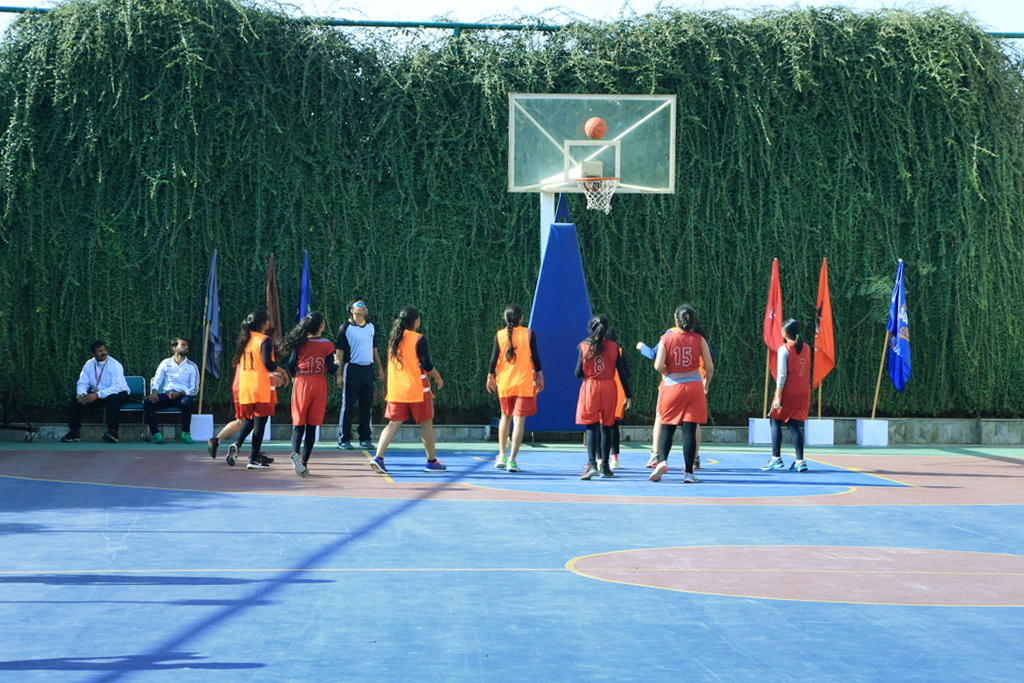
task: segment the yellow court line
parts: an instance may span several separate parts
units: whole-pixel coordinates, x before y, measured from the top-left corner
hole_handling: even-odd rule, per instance
[[[390,475],[382,472],[381,476],[383,476],[387,482],[393,484],[394,482]],[[372,460],[373,456],[370,455],[368,451],[364,450],[362,451],[367,459],[368,465]]]
[[[835,468],[878,478],[887,481],[899,484],[903,486],[914,488],[923,488],[920,486],[916,485],[880,475],[865,471],[861,469],[853,467],[846,467],[837,465],[819,460],[812,460],[812,461]]]

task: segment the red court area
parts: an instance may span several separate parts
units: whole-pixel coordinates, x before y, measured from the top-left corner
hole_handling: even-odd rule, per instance
[[[874,548],[839,546],[712,546],[637,550],[594,555],[573,559],[566,567],[580,575],[611,582],[726,596],[809,601],[872,604],[936,606],[1024,606],[1024,557],[984,553],[893,548]]]

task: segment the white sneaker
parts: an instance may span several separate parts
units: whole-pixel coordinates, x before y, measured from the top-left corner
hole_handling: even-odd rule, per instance
[[[612,470],[617,470],[620,468],[619,459],[619,455],[612,455],[611,458],[610,466]]]
[[[496,469],[506,469],[508,462],[507,456],[499,455],[496,459],[494,467]]]
[[[657,464],[658,461],[656,452],[652,452],[650,457],[645,467],[648,468],[654,468]]]
[[[683,481],[685,483],[696,483],[700,481],[694,474],[690,473],[685,473]]]
[[[291,460],[295,469],[297,475],[301,477],[305,477],[308,473],[307,467],[302,463],[300,455],[296,452],[291,453]]]
[[[659,462],[655,467],[653,472],[649,475],[649,480],[653,482],[660,482],[663,475],[667,473],[669,469],[667,462]]]

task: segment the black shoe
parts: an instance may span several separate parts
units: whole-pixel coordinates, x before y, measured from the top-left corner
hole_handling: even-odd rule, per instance
[[[264,460],[266,464],[270,464],[274,462],[274,458],[269,456],[266,456],[263,452],[259,452],[258,455]]]
[[[600,468],[600,478],[613,478],[614,475],[610,467],[609,463],[603,462]]]
[[[211,458],[215,459],[217,456],[217,452],[220,441],[218,438],[214,437],[208,440],[208,452]]]
[[[246,468],[249,469],[265,469],[269,467],[269,465],[264,457],[257,455],[252,455],[248,460]]]
[[[340,441],[338,445],[338,449],[343,450],[353,450],[353,446],[348,439]]]
[[[80,431],[70,431],[59,440],[63,443],[67,443],[76,442],[80,441]]]
[[[103,440],[109,443],[119,443],[119,433],[115,430],[107,430],[102,436]]]
[[[368,440],[362,440],[359,442],[362,449],[371,450],[374,448],[373,444]]]

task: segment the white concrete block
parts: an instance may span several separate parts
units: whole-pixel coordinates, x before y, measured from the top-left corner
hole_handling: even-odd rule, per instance
[[[879,446],[884,447],[888,445],[888,420],[857,419],[857,443],[861,446]]]
[[[766,418],[749,418],[748,425],[748,443],[753,444],[771,444],[771,438],[770,419]]]
[[[834,445],[834,421],[830,419],[809,419],[805,424],[805,440],[806,444],[811,446]]]

